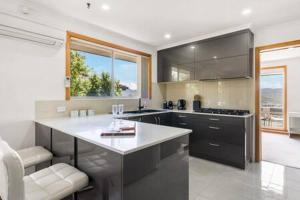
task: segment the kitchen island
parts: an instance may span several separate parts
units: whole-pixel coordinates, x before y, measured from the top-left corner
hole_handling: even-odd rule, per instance
[[[101,115],[97,116],[81,118],[65,118],[36,120],[36,144],[44,147],[53,152],[54,158],[51,163],[44,163],[37,166],[37,170],[52,164],[61,162],[70,163],[88,175],[90,180],[89,187],[85,190],[78,193],[79,199],[127,200],[188,200],[188,196],[189,176],[188,172],[189,162],[188,155],[189,135],[192,131],[188,129],[170,127],[138,122],[136,122],[136,136],[106,137],[101,136],[101,132],[114,123],[122,123],[123,119],[114,119],[112,115]]]

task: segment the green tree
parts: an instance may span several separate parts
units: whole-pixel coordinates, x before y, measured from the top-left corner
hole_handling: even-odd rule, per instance
[[[89,77],[89,87],[87,92],[87,96],[99,96],[101,87],[101,81],[98,75],[94,73]]]
[[[103,96],[109,96],[111,95],[112,83],[110,76],[111,75],[107,72],[102,72],[100,75],[100,95]]]
[[[71,96],[86,96],[88,90],[89,82],[88,84],[89,69],[85,61],[85,57],[81,55],[76,51],[71,51]]]
[[[122,94],[122,87],[119,80],[116,80],[115,83],[114,92],[116,96],[121,96]]]

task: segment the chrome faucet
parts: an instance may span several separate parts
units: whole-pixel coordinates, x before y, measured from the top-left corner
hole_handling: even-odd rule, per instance
[[[142,105],[142,98],[139,98],[139,102],[138,109],[140,112],[144,107],[144,105]]]

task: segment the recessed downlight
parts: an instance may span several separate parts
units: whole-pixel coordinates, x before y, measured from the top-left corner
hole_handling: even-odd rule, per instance
[[[171,38],[171,34],[166,34],[163,36],[167,39],[170,39]]]
[[[253,11],[249,8],[246,8],[248,9],[245,9],[242,11],[242,15],[246,16],[251,14],[252,12]]]
[[[195,46],[192,46],[189,48],[194,49],[195,49]]]
[[[101,8],[103,9],[101,10],[107,10],[105,11],[110,10],[110,6],[107,4],[102,4]]]

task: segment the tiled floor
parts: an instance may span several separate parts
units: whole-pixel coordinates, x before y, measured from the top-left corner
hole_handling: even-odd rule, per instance
[[[287,167],[280,165],[267,162],[255,163],[250,164],[245,171],[231,167],[200,159],[194,158],[190,158],[190,200],[284,200],[300,200],[300,170],[298,169]]]

